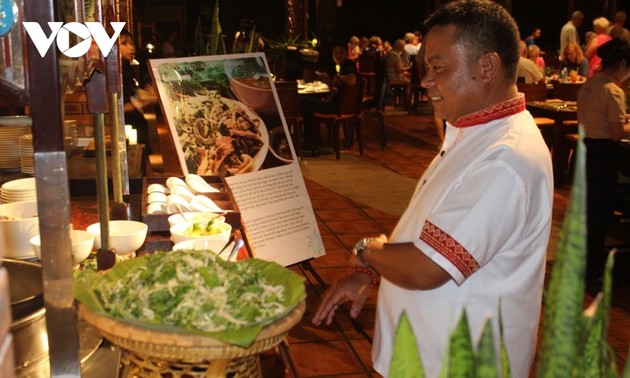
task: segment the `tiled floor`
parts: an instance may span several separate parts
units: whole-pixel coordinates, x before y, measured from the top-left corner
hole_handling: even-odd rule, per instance
[[[360,238],[367,235],[391,232],[397,221],[396,217],[353,201],[332,191],[313,181],[306,179],[306,183],[326,250],[326,256],[292,267],[307,277],[307,309],[303,320],[289,333],[289,351],[297,377],[380,377],[372,369],[370,354],[376,299],[376,290],[374,290],[356,321],[358,331],[348,317],[338,313],[332,325],[316,327],[311,324],[310,319],[324,290],[322,284],[331,285],[346,274],[346,264],[351,246]],[[432,124],[432,116],[421,110],[411,115],[388,107],[385,120],[388,127],[387,149],[382,152],[375,132],[373,119],[366,119],[364,123],[364,159],[392,170],[402,175],[417,179],[437,150],[439,142]],[[609,332],[609,340],[621,366],[625,361],[630,343],[630,290],[624,285],[615,285],[613,307]],[[549,250],[551,254],[555,248],[559,229],[568,201],[568,187],[557,188],[554,198],[554,222]],[[344,153],[359,155],[355,148]],[[588,294],[585,303],[590,303],[593,297]],[[343,156],[338,164],[343,164]]]

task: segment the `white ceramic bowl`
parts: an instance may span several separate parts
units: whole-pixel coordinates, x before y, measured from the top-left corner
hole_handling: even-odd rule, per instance
[[[93,248],[95,238],[93,234],[84,230],[71,230],[72,253],[73,263],[75,264],[79,264],[85,260],[89,255]],[[30,243],[37,258],[41,260],[41,244],[40,235],[36,235],[30,239]]]
[[[110,247],[114,249],[119,255],[126,255],[136,251],[141,247],[145,240],[148,230],[147,224],[138,221],[122,220],[109,221]],[[101,249],[100,223],[95,223],[88,226],[86,230],[94,235],[94,249]]]
[[[198,239],[196,240],[186,240],[178,243],[173,246],[173,251],[182,250],[204,250],[210,251],[216,254],[220,252],[227,244],[229,240],[207,239]],[[227,258],[229,254],[228,252],[224,252],[222,257],[223,259]]]
[[[193,224],[188,222],[183,223],[179,223],[175,225],[170,228],[171,240],[176,244],[188,240],[194,240],[209,239],[223,241],[227,242],[231,234],[232,228],[229,223],[220,223],[221,232],[216,234],[204,235],[187,235],[186,230]]]
[[[39,220],[37,212],[37,201],[20,201],[0,205],[0,256],[11,258],[26,258],[33,257],[34,253],[28,240],[32,237],[39,234]],[[3,218],[8,217],[8,219]]]
[[[212,212],[188,212],[180,214],[173,214],[168,217],[169,227],[171,227],[179,223],[186,222],[195,222],[197,223],[202,222],[206,222],[217,216],[219,214]],[[225,217],[220,217],[216,219],[220,221],[225,221]]]
[[[231,87],[241,102],[248,106],[259,113],[272,114],[278,111],[274,96],[271,88],[270,77],[267,77],[263,67],[255,67],[256,63],[255,58],[246,58],[247,60],[240,61],[234,60],[226,60],[224,65],[226,74],[229,80]],[[235,70],[238,70],[238,65],[249,64],[252,68],[257,70],[258,74],[263,76],[256,80],[252,77],[239,78],[235,76]],[[265,83],[264,87],[251,85],[258,81],[260,86],[260,84]]]

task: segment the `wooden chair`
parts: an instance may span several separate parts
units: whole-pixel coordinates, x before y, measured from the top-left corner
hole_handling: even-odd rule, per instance
[[[297,155],[302,159],[303,118],[301,114],[301,110],[297,85],[297,81],[275,81],[275,86],[285,119],[290,132]]]
[[[536,84],[517,82],[518,91],[524,94],[526,102],[535,101],[546,101],[548,93],[546,85],[544,82]],[[553,145],[554,120],[546,117],[534,117],[534,121],[539,128],[547,146],[551,149]]]
[[[362,104],[364,85],[364,81],[359,79],[354,86],[343,85],[340,94],[340,99],[337,112],[333,114],[321,113],[313,113],[313,124],[318,125],[323,122],[327,125],[329,138],[332,142],[336,155],[336,160],[340,159],[340,135],[341,126],[344,126],[345,136],[347,141],[352,139],[353,131],[356,132],[360,155],[363,155],[363,144],[361,128],[362,114]]]
[[[384,152],[386,145],[386,133],[384,119],[384,112],[388,88],[388,84],[386,78],[377,83],[377,92],[375,97],[363,102],[363,110],[364,114],[370,114],[372,113],[376,115],[378,132],[381,144],[381,148]]]
[[[377,75],[376,70],[376,59],[373,55],[365,54],[360,54],[358,62],[358,76],[366,81],[364,89],[366,97],[372,97],[376,96],[377,89],[376,88]]]
[[[410,93],[409,106],[409,112],[412,112],[412,108],[416,108],[420,103],[425,103],[424,98],[426,94],[426,89],[422,87],[421,82],[422,78],[420,76],[418,69],[418,64],[415,56],[411,56],[411,67],[410,71],[411,75]]]

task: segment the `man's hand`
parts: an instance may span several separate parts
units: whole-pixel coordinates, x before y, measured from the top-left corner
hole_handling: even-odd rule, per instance
[[[339,306],[345,302],[352,302],[352,306],[349,314],[354,318],[359,314],[370,292],[370,284],[371,280],[368,275],[359,273],[354,273],[339,282],[326,292],[319,306],[312,319],[313,325],[320,325],[323,321],[327,325],[331,324],[334,315]]]

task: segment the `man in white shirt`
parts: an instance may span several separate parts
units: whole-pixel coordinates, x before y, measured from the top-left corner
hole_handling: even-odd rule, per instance
[[[527,378],[534,357],[542,295],[546,249],[550,230],[553,193],[552,170],[548,150],[532,117],[525,109],[525,98],[518,93],[515,83],[518,58],[518,28],[508,12],[497,3],[489,0],[463,0],[449,3],[435,12],[426,22],[425,55],[426,74],[421,83],[427,90],[436,114],[447,121],[446,137],[441,151],[422,176],[407,209],[390,236],[364,239],[355,246],[350,261],[350,274],[326,293],[313,317],[313,324],[330,323],[339,305],[344,302],[352,302],[350,315],[356,317],[380,275],[374,342],[372,353],[375,370],[384,376],[389,376],[396,327],[402,313],[406,312],[415,335],[426,377],[437,378],[448,346],[448,339],[465,309],[474,345],[489,314],[497,346],[499,302],[502,313],[504,336],[512,375],[517,378]]]
[[[562,27],[560,35],[560,59],[562,59],[562,52],[567,45],[571,42],[575,42],[580,46],[580,40],[577,28],[579,28],[583,21],[584,17],[583,13],[580,11],[574,11],[571,16],[571,19]]]

